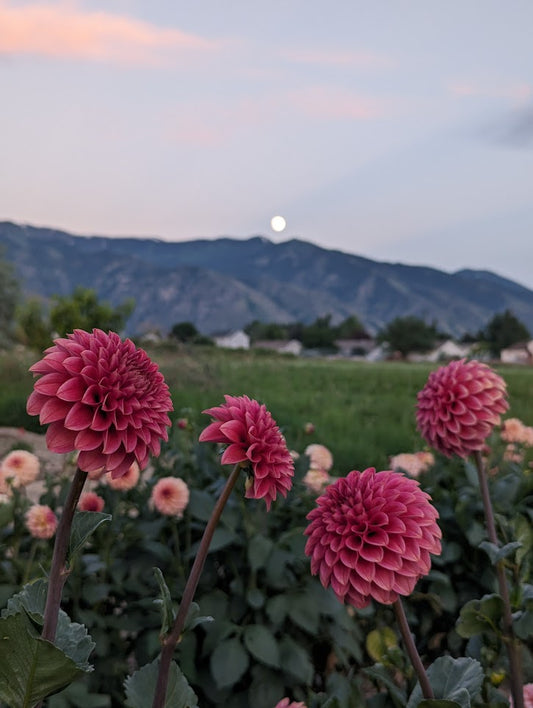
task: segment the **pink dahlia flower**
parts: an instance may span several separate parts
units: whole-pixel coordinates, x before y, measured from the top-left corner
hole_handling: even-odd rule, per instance
[[[185,509],[188,505],[190,494],[188,486],[181,478],[169,477],[165,477],[158,480],[154,486],[151,495],[151,502],[160,513],[166,515],[181,518]]]
[[[332,454],[328,448],[321,444],[311,444],[306,447],[304,454],[308,456],[310,461],[309,464],[310,469],[316,469],[323,470],[327,472],[330,470],[333,465],[333,458]]]
[[[323,490],[331,481],[329,474],[326,470],[320,469],[316,469],[310,468],[303,478],[302,481],[306,488],[311,492],[318,494],[322,492]]]
[[[246,498],[265,499],[267,510],[279,492],[285,497],[292,484],[292,478],[294,474],[294,464],[284,438],[275,421],[264,405],[246,396],[235,397],[226,395],[224,404],[202,411],[216,419],[201,432],[199,440],[228,444],[221,458],[221,464],[232,464],[243,463],[253,475],[246,486]]]
[[[114,479],[110,475],[107,479],[107,483],[113,490],[127,491],[135,487],[139,481],[140,475],[140,469],[137,463],[135,461],[122,476]]]
[[[25,450],[14,450],[7,454],[0,464],[0,472],[1,476],[4,481],[11,480],[11,484],[15,487],[25,486],[34,481],[38,476],[40,469],[39,457]]]
[[[401,453],[390,458],[390,467],[395,471],[402,471],[406,472],[412,477],[416,478],[421,474],[425,472],[434,465],[435,460],[433,454],[429,452],[420,451],[415,453]]]
[[[56,339],[52,347],[48,348],[43,359],[32,366],[30,370],[41,377],[34,383],[34,390],[28,399],[27,410],[30,415],[39,415],[41,424],[49,424],[46,436],[47,447],[54,452],[62,453],[78,450],[78,467],[89,473],[103,467],[116,478],[126,472],[136,460],[142,469],[147,465],[149,454],[158,455],[160,451],[160,439],[168,440],[169,412],[173,409],[168,388],[157,366],[142,349],[137,349],[131,340],[122,341],[117,334],[94,329],[92,333],[76,330],[66,338]]]
[[[25,515],[26,525],[31,535],[36,538],[43,539],[50,539],[55,533],[57,526],[57,519],[54,513],[50,507],[46,505],[36,505],[30,507]]]
[[[448,457],[455,455],[464,458],[473,452],[482,450],[486,439],[494,427],[500,423],[500,416],[508,409],[506,385],[503,379],[485,364],[474,361],[467,361],[463,359],[449,364],[431,373],[425,386],[418,394],[417,417],[418,428],[421,434],[430,445]]]
[[[105,504],[104,499],[94,492],[86,492],[81,495],[77,506],[80,511],[101,512],[103,509]]]
[[[410,595],[419,578],[427,574],[431,566],[430,554],[441,554],[441,532],[436,522],[439,512],[431,505],[429,495],[421,490],[417,481],[391,471],[376,472],[372,467],[363,472],[353,471],[329,486],[317,500],[317,507],[307,515],[310,523],[305,533],[308,537],[305,552],[311,559],[311,572],[318,575],[324,587],[331,586],[340,601],[361,609],[368,605],[372,598],[381,603],[390,604],[396,601],[399,595]]]
[[[302,702],[291,702],[289,698],[285,697],[280,701],[276,704],[275,708],[306,708],[306,705]]]

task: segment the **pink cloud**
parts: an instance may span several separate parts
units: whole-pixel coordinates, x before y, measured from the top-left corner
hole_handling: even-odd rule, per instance
[[[303,49],[294,49],[281,52],[286,59],[297,63],[314,64],[337,66],[344,66],[354,68],[383,68],[391,66],[392,62],[390,58],[386,56],[367,51],[318,50],[314,49],[309,50]]]
[[[509,100],[521,104],[530,100],[533,95],[533,86],[525,82],[518,82],[510,83],[489,81],[483,82],[454,81],[448,85],[448,90],[453,94],[460,97],[473,97]]]
[[[30,4],[19,7],[12,6],[4,0],[0,0],[0,53],[41,55],[62,58],[72,58],[117,63],[125,65],[158,64],[164,61],[164,52],[189,51],[210,51],[219,47],[219,43],[175,29],[161,28],[149,23],[124,16],[105,12],[89,12],[69,3]]]
[[[385,116],[389,113],[389,109],[383,100],[371,97],[358,95],[345,90],[321,86],[317,86],[291,93],[290,100],[294,107],[308,116],[319,119],[334,120],[369,120]]]

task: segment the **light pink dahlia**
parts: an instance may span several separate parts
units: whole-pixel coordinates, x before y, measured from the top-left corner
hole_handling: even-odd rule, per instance
[[[151,502],[161,514],[182,518],[184,511],[189,503],[190,493],[188,486],[181,478],[169,477],[165,477],[158,480],[152,489],[151,498]]]
[[[99,512],[103,511],[105,503],[103,498],[94,492],[86,492],[81,494],[77,507],[81,511]]]
[[[305,552],[311,559],[311,572],[318,575],[324,587],[331,586],[340,601],[361,609],[367,606],[372,598],[387,605],[395,602],[399,595],[410,595],[419,578],[427,574],[431,565],[430,554],[441,554],[441,532],[436,522],[439,512],[431,505],[429,495],[421,490],[417,481],[391,471],[376,472],[373,467],[362,472],[354,471],[329,486],[317,500],[317,507],[307,515],[310,523],[305,532],[308,537]]]
[[[137,349],[130,339],[122,341],[117,334],[94,329],[92,333],[76,330],[66,338],[56,339],[53,345],[45,351],[45,357],[30,368],[33,373],[40,376],[34,385],[34,390],[28,399],[27,410],[30,415],[39,415],[41,424],[49,424],[46,436],[47,447],[54,452],[63,453],[79,450],[78,465],[81,470],[91,473],[103,467],[115,477],[123,475],[135,461],[144,469],[151,454],[158,455],[160,451],[160,439],[168,440],[169,412],[173,409],[168,388],[157,366],[142,349]]]
[[[138,465],[135,461],[122,476],[114,479],[110,475],[106,480],[108,485],[114,490],[127,491],[134,488],[138,483],[140,476],[140,470]]]
[[[40,468],[39,458],[31,452],[24,450],[13,450],[5,456],[0,465],[0,475],[4,481],[10,479],[13,486],[18,487],[25,486],[35,481],[39,474]]]
[[[275,421],[264,405],[246,396],[235,397],[226,395],[224,404],[202,411],[216,419],[201,432],[199,440],[228,444],[221,458],[221,464],[231,464],[244,463],[252,476],[246,486],[246,498],[265,499],[267,510],[279,492],[285,497],[292,484],[292,478],[294,474],[294,464],[284,438]]]
[[[54,513],[50,507],[46,505],[41,505],[35,504],[30,507],[25,515],[26,525],[31,535],[36,538],[45,539],[50,539],[54,534],[56,530],[58,521]]]
[[[488,366],[475,360],[467,361],[463,359],[448,364],[431,373],[425,386],[418,394],[417,423],[420,433],[429,444],[448,457],[455,455],[465,458],[473,452],[482,450],[486,440],[494,427],[500,423],[500,415],[508,409],[506,385],[503,379]]]
[[[289,698],[285,697],[280,701],[276,704],[275,708],[306,708],[306,705],[302,702],[291,702]]]

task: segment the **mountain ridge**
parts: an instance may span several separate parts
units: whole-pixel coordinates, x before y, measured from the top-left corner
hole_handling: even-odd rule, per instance
[[[55,229],[5,221],[0,223],[0,242],[19,279],[24,297],[32,295],[47,299],[54,295],[69,295],[76,285],[94,288],[100,297],[116,305],[130,297],[135,299],[136,307],[127,327],[127,334],[140,334],[154,328],[166,332],[178,321],[192,321],[203,334],[243,327],[254,319],[281,322],[302,321],[307,323],[330,313],[334,322],[356,314],[370,332],[376,332],[395,317],[413,315],[438,324],[439,328],[457,336],[465,332],[476,333],[496,313],[509,308],[533,332],[533,291],[492,271],[465,269],[450,273],[431,267],[379,261],[333,249],[328,249],[296,238],[276,244],[260,234],[243,240],[225,236],[215,239],[193,239],[181,242],[169,242],[157,238],[81,236]]]

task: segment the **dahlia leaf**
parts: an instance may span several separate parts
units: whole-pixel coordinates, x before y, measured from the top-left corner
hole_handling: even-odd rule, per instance
[[[496,544],[486,541],[479,544],[479,548],[485,551],[489,557],[493,565],[496,565],[499,561],[512,555],[516,550],[522,546],[521,541],[515,541],[508,543],[501,547]]]
[[[311,685],[314,672],[314,667],[307,650],[300,644],[295,641],[289,636],[285,636],[281,639],[280,646],[280,662],[283,669],[305,685]]]
[[[200,608],[198,604],[194,602],[192,602],[187,613],[187,615],[184,626],[184,631],[191,630],[197,626],[201,624],[207,623],[214,622],[214,618],[212,616],[200,615]]]
[[[248,700],[246,705],[256,708],[269,708],[272,706],[276,706],[285,693],[284,681],[280,672],[260,665],[255,665],[251,671],[253,679],[248,692]]]
[[[100,512],[80,511],[75,513],[72,524],[70,539],[69,559],[72,560],[81,550],[88,539],[101,524],[112,521],[112,515]]]
[[[463,657],[455,659],[449,656],[439,657],[427,670],[427,675],[434,693],[435,699],[443,699],[456,703],[462,708],[470,708],[472,702],[480,692],[484,677],[483,669],[480,663],[475,659]],[[418,708],[423,699],[422,691],[418,682],[410,697],[406,708]]]
[[[20,613],[0,618],[0,699],[9,705],[24,708],[30,708],[48,696],[57,692],[72,682],[82,671],[75,662],[56,646],[40,637],[25,613]]]
[[[219,689],[232,687],[241,678],[246,671],[249,665],[249,655],[243,647],[240,641],[236,638],[231,638],[223,641],[217,646],[211,655],[210,662],[211,673]]]
[[[264,567],[273,548],[274,544],[272,540],[262,535],[258,534],[251,539],[248,546],[248,561],[252,572],[256,572],[260,568]]]
[[[188,510],[192,517],[200,520],[201,521],[208,522],[211,517],[215,503],[215,499],[207,492],[191,488],[189,501]]]
[[[456,625],[456,630],[458,634],[464,638],[469,638],[485,632],[493,632],[498,635],[500,622],[503,612],[503,600],[498,594],[490,594],[482,597],[480,600],[476,599],[470,601],[461,608],[460,615]]]
[[[456,702],[456,701],[444,699],[425,699],[418,704],[417,708],[461,708],[461,704]]]
[[[175,617],[171,595],[162,572],[159,568],[154,567],[153,570],[159,586],[160,596],[155,602],[160,605],[162,622],[161,631],[161,636],[166,636],[173,624]]]
[[[249,652],[257,659],[268,666],[275,668],[280,668],[280,654],[278,645],[272,633],[264,625],[247,625],[244,630],[244,643]]]
[[[523,612],[520,612],[515,615],[513,621],[513,629],[517,637],[521,639],[526,640],[533,636],[533,611],[527,611]]]
[[[152,703],[155,692],[159,668],[159,658],[144,666],[133,674],[125,679],[124,684],[126,695],[126,707],[131,708],[145,708]],[[185,677],[176,663],[171,662],[164,708],[197,708],[199,700],[189,685]]]

